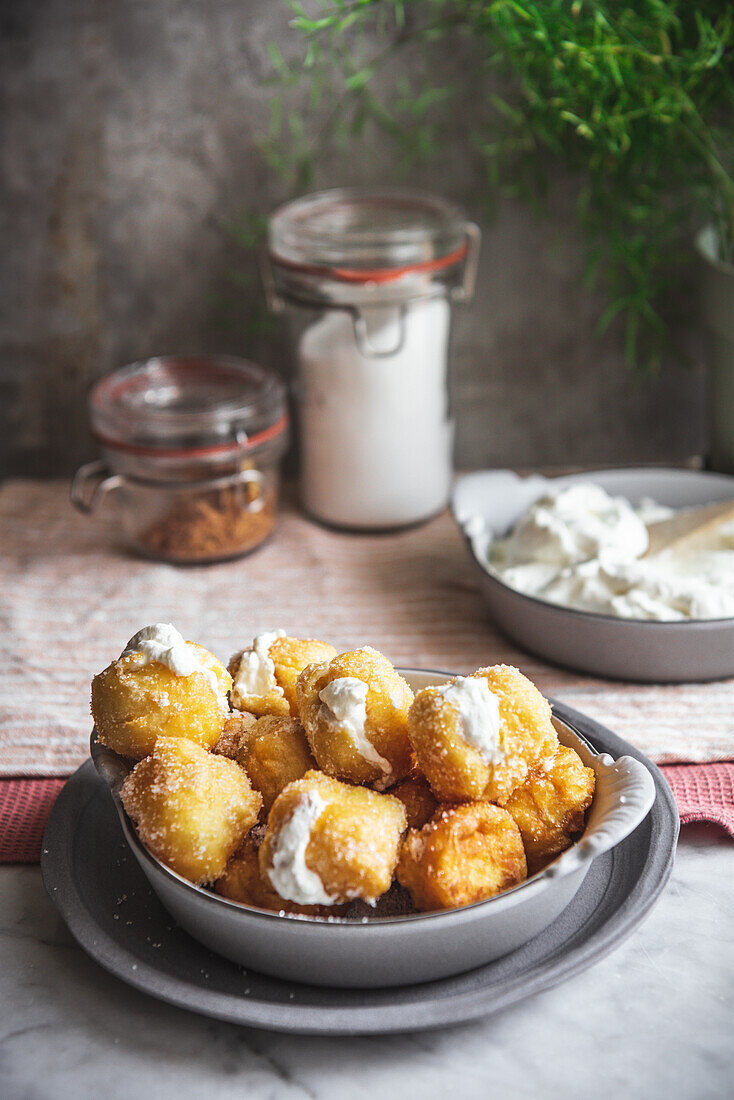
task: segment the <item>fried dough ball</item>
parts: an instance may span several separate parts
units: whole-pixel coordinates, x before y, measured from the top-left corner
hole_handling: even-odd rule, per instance
[[[234,655],[230,660],[229,669],[234,681],[230,698],[234,707],[260,716],[270,714],[298,717],[295,694],[297,677],[305,667],[314,662],[327,661],[336,655],[336,648],[320,640],[291,638],[280,629],[255,636],[252,646]]]
[[[257,719],[253,731],[253,735],[244,754],[238,755],[237,760],[246,770],[253,786],[263,796],[263,809],[266,815],[280,793],[289,783],[301,778],[309,771],[316,767],[303,727],[296,719],[270,715]]]
[[[407,825],[405,809],[399,799],[364,788],[342,783],[320,772],[310,771],[303,778],[288,785],[275,802],[269,814],[266,834],[259,852],[260,870],[280,896],[300,904],[341,904],[356,898],[372,903],[390,887],[402,837]]]
[[[141,631],[131,639],[122,655],[92,680],[91,707],[100,742],[124,756],[139,759],[151,753],[158,737],[184,737],[210,749],[219,737],[229,710],[226,697],[232,682],[224,666],[207,650],[192,642],[188,642],[169,624],[157,624]],[[178,669],[151,657],[154,652]],[[180,668],[193,670],[182,675]]]
[[[595,788],[595,774],[591,768],[585,767],[579,756],[572,748],[559,745],[551,766],[545,771],[540,765],[533,768],[525,782],[513,792],[505,807],[517,823],[525,846],[529,874],[533,874],[571,844],[573,835],[584,830],[585,812],[592,801]]]
[[[409,735],[419,765],[440,803],[483,800],[503,804],[536,763],[553,757],[558,743],[551,717],[551,708],[535,686],[515,667],[500,665],[477,670],[469,677],[457,677],[447,685],[426,688],[417,694],[408,718]]]
[[[233,761],[207,751],[195,743],[183,738],[163,737],[158,739],[152,753],[137,764],[124,780],[121,790],[122,804],[136,826],[139,837],[151,853],[182,876],[195,883],[213,882],[221,876],[229,859],[256,821],[261,806],[261,795],[252,790],[247,774]]]
[[[420,829],[435,813],[438,807],[436,799],[426,779],[422,775],[416,774],[408,776],[389,790],[388,794],[400,799],[406,810],[408,828],[413,829]]]
[[[297,719],[276,715],[267,715],[257,718],[254,714],[234,711],[213,751],[233,759],[246,770],[253,787],[263,795],[263,815],[267,815],[273,803],[285,786],[316,767],[302,724]]]
[[[309,906],[299,905],[280,897],[270,884],[269,880],[261,874],[258,857],[258,850],[252,837],[248,835],[227,865],[224,874],[215,885],[216,892],[222,896],[234,901],[256,907],[277,912],[310,916],[331,916],[341,914],[346,907],[313,905]]]
[[[299,676],[296,690],[299,713],[317,763],[327,774],[358,784],[369,784],[381,790],[405,776],[411,768],[412,759],[407,731],[407,716],[413,697],[410,687],[384,656],[370,646],[334,657],[331,661],[309,665]]]
[[[526,861],[520,831],[510,814],[503,809],[485,802],[476,802],[442,809],[420,830],[411,829],[403,846],[397,870],[397,879],[409,892],[416,908],[420,910],[440,910],[465,905],[491,897],[518,884],[526,878]]]
[[[235,711],[230,712],[226,719],[220,736],[213,748],[215,753],[237,761],[241,764],[240,756],[244,756],[251,740],[254,735],[254,728],[257,721],[256,716],[248,712]]]

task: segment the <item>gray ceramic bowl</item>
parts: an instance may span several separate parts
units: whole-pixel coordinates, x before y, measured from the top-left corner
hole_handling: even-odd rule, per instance
[[[655,469],[627,469],[580,474],[550,479],[537,476],[521,477],[511,471],[501,470],[469,474],[458,478],[452,496],[452,511],[479,572],[482,592],[497,627],[522,647],[550,661],[599,676],[643,682],[677,682],[719,679],[734,675],[734,619],[659,623],[619,618],[570,609],[513,590],[486,566],[484,552],[491,538],[505,536],[529,506],[545,492],[551,482],[554,486],[592,480],[612,494],[625,496],[636,505],[645,497],[678,509],[734,499],[734,477],[695,471]]]
[[[576,730],[556,717],[555,722],[561,742],[573,747],[596,774],[597,785],[585,832],[577,843],[542,871],[517,887],[491,899],[449,911],[375,920],[367,922],[282,916],[229,901],[187,881],[153,857],[138,839],[119,800],[119,788],[129,767],[121,757],[98,744],[93,732],[91,750],[96,768],[111,788],[127,842],[150,884],[166,909],[191,936],[216,952],[244,966],[277,977],[319,985],[350,987],[373,987],[412,984],[453,975],[487,963],[521,946],[550,924],[568,904],[581,885],[592,861],[627,837],[645,817],[655,800],[654,780],[645,766],[628,755],[614,761],[611,756],[598,754]],[[413,690],[447,681],[448,673],[402,669]]]

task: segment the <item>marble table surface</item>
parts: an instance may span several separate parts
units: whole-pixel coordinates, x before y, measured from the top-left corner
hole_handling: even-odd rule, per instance
[[[697,826],[684,829],[671,882],[648,919],[621,947],[590,970],[501,1014],[467,1026],[389,1037],[323,1039],[272,1034],[209,1020],[152,1000],[107,975],[77,947],[45,895],[38,867],[0,867],[0,1094],[4,1100],[103,1096],[105,1100],[124,1097],[274,1100],[306,1097],[330,1100],[446,1097],[577,1098],[635,1097],[698,1100],[734,1094],[734,844],[713,830]]]

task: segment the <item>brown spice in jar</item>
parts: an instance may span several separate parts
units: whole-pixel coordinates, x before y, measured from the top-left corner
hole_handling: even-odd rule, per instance
[[[139,540],[141,548],[154,556],[181,563],[223,559],[245,553],[260,544],[272,530],[275,520],[275,502],[273,489],[263,489],[253,484],[240,484],[219,489],[186,492],[165,516],[142,533]]]

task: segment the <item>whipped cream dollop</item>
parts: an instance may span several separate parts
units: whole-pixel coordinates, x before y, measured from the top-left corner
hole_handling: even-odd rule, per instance
[[[282,825],[275,836],[271,852],[272,865],[267,872],[275,891],[283,898],[302,905],[332,904],[335,898],[327,893],[319,876],[306,865],[305,856],[313,827],[328,803],[315,790],[302,795],[289,818]]]
[[[153,662],[163,664],[179,677],[187,677],[197,672],[205,678],[218,700],[227,710],[226,697],[213,671],[202,663],[199,652],[194,646],[187,642],[177,629],[170,623],[156,623],[143,628],[130,639],[121,654],[121,658],[134,654],[139,655],[138,668]]]
[[[263,696],[273,693],[283,696],[283,690],[276,680],[274,663],[270,655],[270,648],[277,639],[286,636],[285,631],[280,629],[275,631],[263,632],[254,637],[252,646],[242,652],[232,688],[231,697],[234,705],[238,706],[245,696]]]
[[[336,725],[348,735],[359,755],[369,763],[377,767],[388,781],[392,774],[392,765],[379,754],[367,735],[365,727],[367,718],[366,703],[368,685],[356,677],[339,677],[327,684],[319,693],[319,697],[324,705],[326,720]]]
[[[484,556],[489,567],[510,587],[531,596],[576,609],[624,618],[670,621],[725,618],[734,616],[734,523],[719,528],[706,546],[672,548],[644,557],[650,543],[646,524],[674,516],[673,510],[646,500],[635,508],[623,497],[612,497],[600,486],[584,481],[548,492],[530,507],[507,538],[489,541]]]
[[[500,716],[499,699],[490,689],[486,680],[479,677],[457,677],[453,682],[439,688],[438,693],[458,710],[464,740],[479,752],[487,764],[495,764],[503,761],[504,755],[500,742]]]

